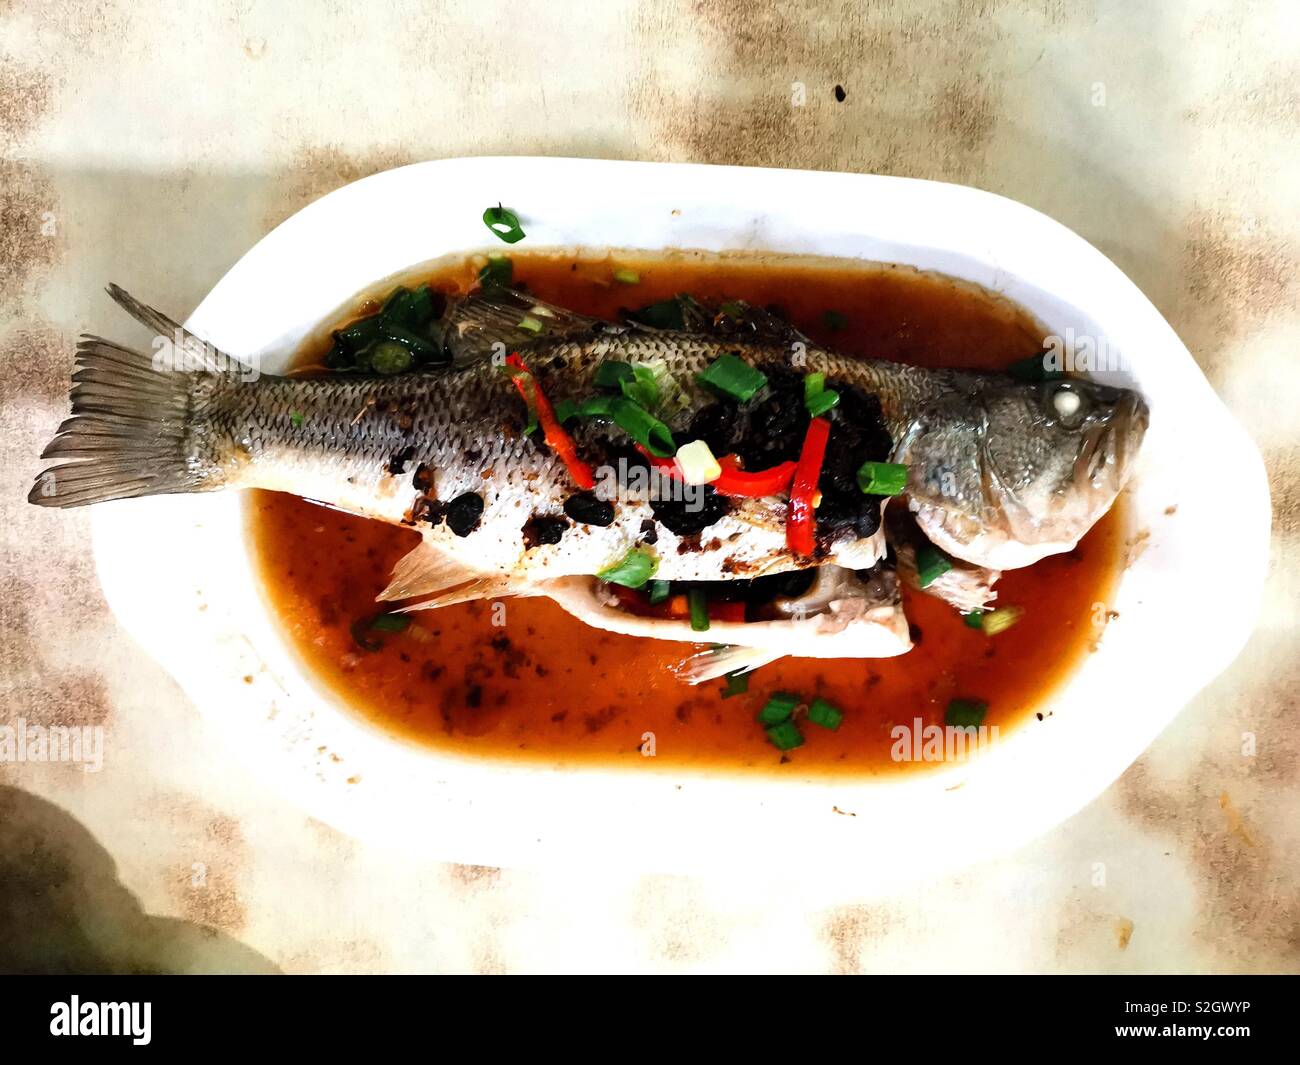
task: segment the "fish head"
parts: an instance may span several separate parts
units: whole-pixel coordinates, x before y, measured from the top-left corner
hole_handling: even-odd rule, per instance
[[[1136,392],[1079,379],[1024,383],[989,377],[968,379],[964,386],[944,396],[908,427],[899,450],[909,466],[909,504],[927,538],[950,555],[993,570],[1026,566],[1048,555],[1070,550],[1112,504],[1128,478],[1148,423],[1148,407]]]

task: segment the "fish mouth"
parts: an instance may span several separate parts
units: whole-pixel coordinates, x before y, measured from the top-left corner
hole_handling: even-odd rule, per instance
[[[1094,506],[1100,505],[1100,511],[1095,511],[1092,520],[1100,516],[1127,482],[1132,470],[1133,463],[1149,423],[1149,408],[1136,392],[1125,392],[1116,403],[1109,417],[1100,421],[1088,431],[1075,462],[1075,487],[1093,498]]]

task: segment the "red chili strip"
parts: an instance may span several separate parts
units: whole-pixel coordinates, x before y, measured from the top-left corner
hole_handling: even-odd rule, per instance
[[[779,494],[787,489],[794,475],[797,463],[788,461],[764,470],[749,472],[738,469],[738,461],[733,454],[717,459],[723,473],[709,484],[724,496],[754,498]],[[675,459],[655,456],[642,446],[637,444],[638,450],[651,466],[663,474],[680,480],[683,476]]]
[[[590,466],[578,457],[575,444],[571,436],[556,419],[552,407],[534,376],[517,353],[511,353],[506,359],[506,364],[521,372],[512,375],[512,380],[525,402],[534,412],[548,446],[562,459],[575,483],[585,490],[591,490],[595,484],[594,474]],[[533,393],[530,397],[524,378]]]
[[[813,503],[825,455],[831,424],[824,418],[815,418],[810,421],[792,483],[787,524],[787,547],[800,556],[812,556],[815,545],[815,515]]]

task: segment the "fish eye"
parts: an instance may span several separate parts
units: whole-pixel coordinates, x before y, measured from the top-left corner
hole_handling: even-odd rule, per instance
[[[1085,412],[1085,398],[1078,390],[1068,384],[1059,384],[1050,391],[1048,396],[1050,411],[1054,416],[1066,422],[1074,421]]]

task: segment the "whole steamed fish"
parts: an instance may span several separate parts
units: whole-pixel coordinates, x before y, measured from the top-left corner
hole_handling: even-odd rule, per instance
[[[1112,503],[1127,479],[1148,419],[1137,393],[1074,379],[1036,382],[844,357],[818,347],[780,323],[741,306],[730,331],[699,315],[682,331],[610,324],[579,316],[512,291],[495,289],[451,304],[426,335],[448,362],[411,373],[251,378],[224,356],[187,373],[108,340],[86,336],[78,346],[71,415],[42,456],[65,460],[42,473],[28,498],[38,505],[66,507],[150,494],[253,488],[285,491],[351,512],[419,529],[425,542],[399,563],[385,599],[423,597],[421,606],[516,593],[572,598],[573,578],[611,572],[635,552],[654,557],[655,579],[690,582],[751,579],[814,566],[864,573],[887,565],[881,496],[863,494],[855,475],[865,461],[906,464],[906,502],[924,536],[955,559],[990,570],[1015,568],[1072,548]],[[760,473],[797,466],[810,422],[804,399],[810,374],[836,395],[815,495],[815,541],[811,553],[790,548],[789,476],[763,495]],[[749,486],[729,493],[726,478],[691,485],[668,457],[674,448],[700,440],[712,456],[735,456],[727,476]],[[721,359],[764,380],[752,395],[728,398],[698,382]],[[177,324],[112,286],[112,297],[159,336],[195,343]],[[878,581],[870,593],[850,590],[844,601],[866,595],[865,615],[885,605],[901,617],[894,587],[882,598]],[[680,622],[661,622],[669,630],[640,633],[683,639]],[[907,649],[904,627],[893,654]],[[780,653],[819,653],[814,646]]]

